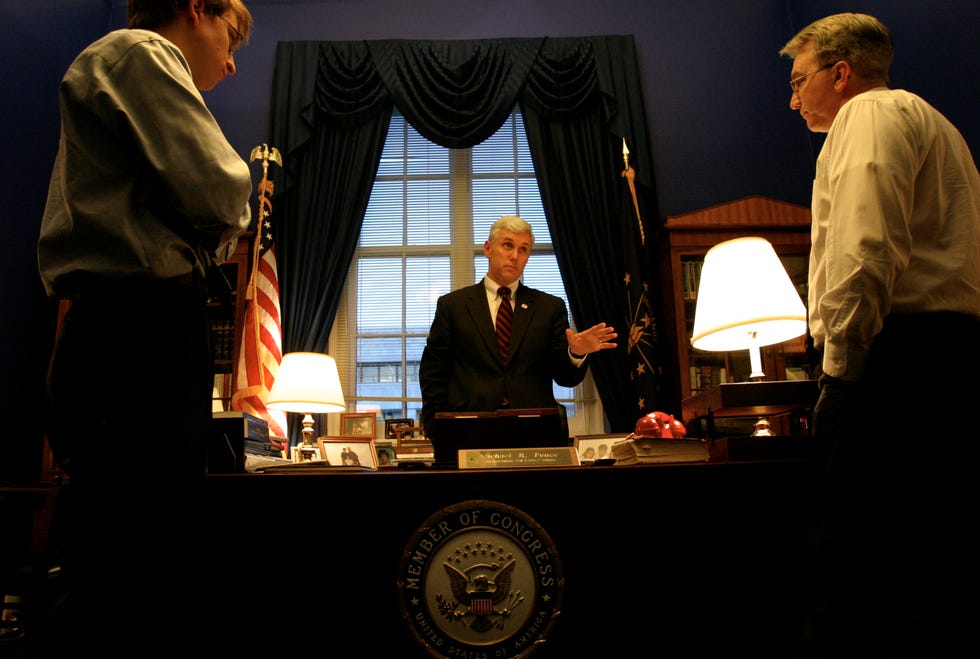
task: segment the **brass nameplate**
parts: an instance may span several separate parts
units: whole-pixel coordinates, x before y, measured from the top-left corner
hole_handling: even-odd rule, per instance
[[[579,462],[578,453],[574,447],[544,447],[540,448],[467,449],[458,450],[458,467],[462,469],[483,468],[515,468],[532,467],[536,468],[551,467],[578,466]]]

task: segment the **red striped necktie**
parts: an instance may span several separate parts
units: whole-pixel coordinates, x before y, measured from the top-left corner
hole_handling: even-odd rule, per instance
[[[501,357],[505,364],[508,360],[508,349],[512,326],[513,316],[513,310],[510,298],[511,292],[508,287],[499,287],[498,292],[501,298],[501,302],[497,313],[496,324],[496,337]]]

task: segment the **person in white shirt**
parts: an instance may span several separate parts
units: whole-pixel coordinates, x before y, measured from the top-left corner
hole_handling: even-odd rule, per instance
[[[200,633],[203,551],[198,527],[211,421],[213,370],[207,298],[222,299],[209,278],[249,223],[248,203],[252,188],[249,166],[227,140],[200,94],[236,72],[234,53],[248,38],[252,17],[240,0],[129,0],[129,29],[115,30],[86,47],[70,65],[60,85],[61,133],[38,243],[39,274],[50,297],[71,301],[57,338],[48,373],[45,429],[55,459],[70,477],[67,514],[62,531],[66,599],[47,632],[36,637],[49,645],[37,656],[126,656],[148,651],[164,657],[186,649],[186,636]]]
[[[890,31],[873,16],[849,13],[825,17],[800,30],[779,53],[792,58],[790,107],[799,112],[811,131],[827,134],[817,160],[812,195],[812,247],[809,266],[809,332],[822,357],[821,392],[813,414],[810,554],[805,582],[809,601],[803,643],[805,657],[882,656],[937,657],[970,642],[964,634],[974,623],[960,618],[958,591],[976,575],[977,544],[960,515],[976,516],[965,504],[976,492],[966,468],[976,458],[976,439],[962,427],[970,422],[980,375],[980,177],[965,139],[941,113],[913,93],[888,87],[893,45]]]

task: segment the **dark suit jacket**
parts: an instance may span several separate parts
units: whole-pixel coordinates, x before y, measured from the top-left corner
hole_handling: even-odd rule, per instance
[[[577,366],[570,362],[565,331],[569,326],[567,310],[563,299],[520,284],[516,293],[509,363],[505,366],[499,354],[485,287],[482,281],[475,285],[456,290],[439,298],[419,369],[419,378],[423,402],[422,422],[428,436],[438,432],[433,423],[436,412],[494,411],[501,408],[506,394],[511,408],[541,408],[559,406],[553,395],[553,382],[572,388],[585,379],[586,365]]]

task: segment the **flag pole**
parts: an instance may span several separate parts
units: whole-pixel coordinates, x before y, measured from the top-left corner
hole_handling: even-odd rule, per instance
[[[629,152],[625,138],[622,138],[622,151],[625,170],[620,175],[626,178],[629,185],[638,225],[641,242],[641,245],[645,245],[645,234],[639,208],[635,186],[635,171],[629,166]]]
[[[246,300],[254,302],[257,298],[257,273],[261,248],[263,226],[265,218],[271,214],[272,206],[269,196],[273,187],[272,182],[268,178],[268,170],[270,161],[282,166],[281,155],[275,147],[270,148],[264,144],[254,147],[250,156],[250,163],[261,159],[262,167],[262,177],[257,187],[258,202],[256,232],[253,243],[252,260],[249,283],[246,289]],[[260,354],[260,345],[261,339],[259,314],[254,312],[252,316],[256,354]],[[265,369],[260,367],[259,376],[261,384],[265,388]]]

